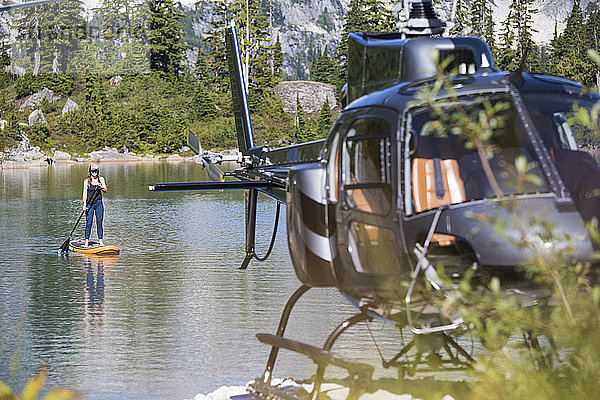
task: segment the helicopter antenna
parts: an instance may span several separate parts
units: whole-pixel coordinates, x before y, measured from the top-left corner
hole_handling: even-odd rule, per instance
[[[405,20],[401,25],[399,30],[404,37],[416,37],[421,36],[428,37],[434,35],[440,35],[444,32],[446,25],[443,21],[439,19],[433,7],[431,0],[404,0],[404,8]]]

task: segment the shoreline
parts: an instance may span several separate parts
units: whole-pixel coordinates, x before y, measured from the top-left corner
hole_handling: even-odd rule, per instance
[[[131,152],[122,153],[114,149],[108,149],[95,151],[86,154],[82,157],[74,156],[68,153],[60,151],[55,151],[53,156],[48,155],[40,151],[38,147],[34,147],[27,150],[15,151],[12,153],[4,152],[0,153],[0,170],[8,170],[49,167],[55,164],[60,165],[75,165],[83,163],[119,163],[142,162],[199,162],[196,155],[192,156],[183,156],[177,153],[166,155],[158,155],[146,154],[141,156]],[[214,153],[210,152],[209,155],[220,157],[223,162],[237,160],[237,150],[233,149]]]

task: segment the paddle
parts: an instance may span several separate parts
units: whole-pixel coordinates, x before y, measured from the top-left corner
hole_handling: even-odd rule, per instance
[[[90,200],[90,204],[85,208],[87,209],[83,209],[79,216],[76,223],[67,239],[65,241],[61,246],[60,249],[60,253],[67,252],[69,251],[70,239],[74,232],[84,213],[86,213],[90,207],[94,204],[99,197],[101,190],[98,186],[92,195],[92,196]]]

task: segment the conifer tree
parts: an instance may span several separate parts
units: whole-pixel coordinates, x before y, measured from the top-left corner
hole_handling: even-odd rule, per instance
[[[299,96],[297,93],[296,106],[296,111],[294,127],[294,132],[293,139],[295,143],[302,143],[308,141],[308,135],[305,117],[299,98]]]
[[[189,47],[183,43],[183,28],[176,22],[183,16],[176,11],[173,0],[149,0],[149,7],[150,15],[148,35],[150,46],[150,68],[164,73],[178,75],[183,69],[184,52]]]
[[[554,74],[571,79],[589,84],[593,84],[593,66],[587,55],[587,47],[591,44],[585,36],[586,32],[586,26],[584,22],[584,16],[579,1],[575,1],[573,8],[567,20],[565,29],[560,36],[553,41],[553,53],[552,57]]]
[[[495,4],[489,0],[473,0],[470,10],[470,34],[478,37],[484,40],[488,45],[492,51],[494,51],[495,45],[495,39],[493,15],[493,7]]]
[[[455,19],[451,28],[448,34],[455,36],[461,36],[466,35],[469,29],[470,21],[469,9],[469,5],[468,0],[457,0],[456,2]]]
[[[228,68],[225,44],[224,41],[225,33],[225,29],[231,17],[228,12],[229,11],[227,3],[223,0],[219,0],[214,3],[212,15],[209,21],[211,28],[206,32],[205,41],[207,48],[205,55],[205,59],[209,72],[208,79],[205,84],[210,85],[215,92],[223,92],[229,90]]]
[[[318,129],[318,136],[322,138],[326,136],[331,126],[332,122],[332,116],[329,102],[327,97],[321,109],[317,125]]]
[[[532,35],[535,30],[532,26],[532,17],[537,11],[533,6],[534,0],[512,0],[507,18],[503,24],[500,34],[500,39],[497,50],[496,60],[500,69],[509,70],[515,70],[521,68],[524,70],[531,70],[532,62],[531,57],[534,52]]]
[[[274,84],[278,83],[282,79],[283,67],[283,54],[279,34],[277,37],[274,47],[273,45],[272,56],[273,69],[272,73],[274,78]]]
[[[40,73],[42,53],[42,45],[43,27],[47,25],[46,21],[40,8],[44,6],[26,7],[16,12],[12,27],[15,29],[16,33],[17,48],[20,52],[16,58],[24,58],[27,60],[26,65],[31,66],[31,71],[34,76]]]
[[[206,87],[202,84],[198,84],[196,87],[196,91],[191,101],[190,100],[189,108],[196,117],[202,120],[207,121],[213,119],[217,115],[217,111],[215,103]]]
[[[335,63],[331,56],[329,56],[329,49],[326,45],[321,53],[318,53],[318,55],[311,65],[310,74],[310,79],[313,81],[326,83],[335,85],[336,81],[336,68]]]
[[[96,43],[100,57],[101,71],[111,73],[137,73],[148,72],[150,65],[148,42],[146,35],[151,17],[149,9],[150,3],[146,1],[140,3],[133,0],[101,0],[99,7],[95,9],[97,22]]]
[[[508,22],[511,17],[511,11],[509,11],[508,17],[502,25],[499,35],[499,40],[494,57],[497,67],[502,70],[512,70],[516,68],[515,60],[516,52],[513,47],[514,46],[515,36],[511,26]]]
[[[585,33],[585,37],[587,40],[587,47],[596,51],[600,51],[600,10],[591,11],[586,24]],[[592,84],[600,87],[600,71],[597,65],[591,63],[592,67],[591,71],[592,79],[591,85]],[[591,10],[592,7],[588,6],[588,10]]]

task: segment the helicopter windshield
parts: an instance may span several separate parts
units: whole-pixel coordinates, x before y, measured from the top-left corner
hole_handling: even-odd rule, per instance
[[[475,200],[517,194],[549,192],[549,188],[526,130],[509,97],[496,95],[492,97],[475,96],[460,98],[458,102],[452,100],[429,107],[421,107],[411,110],[408,117],[408,133],[405,139],[404,175],[405,185],[405,206],[407,214],[418,213],[447,204],[455,204]]]
[[[535,125],[557,169],[579,212],[586,221],[594,217],[600,217],[600,168],[598,164],[600,157],[600,127],[597,120],[592,120],[594,100],[582,96],[561,94],[551,94],[544,92],[525,92],[523,97]]]

